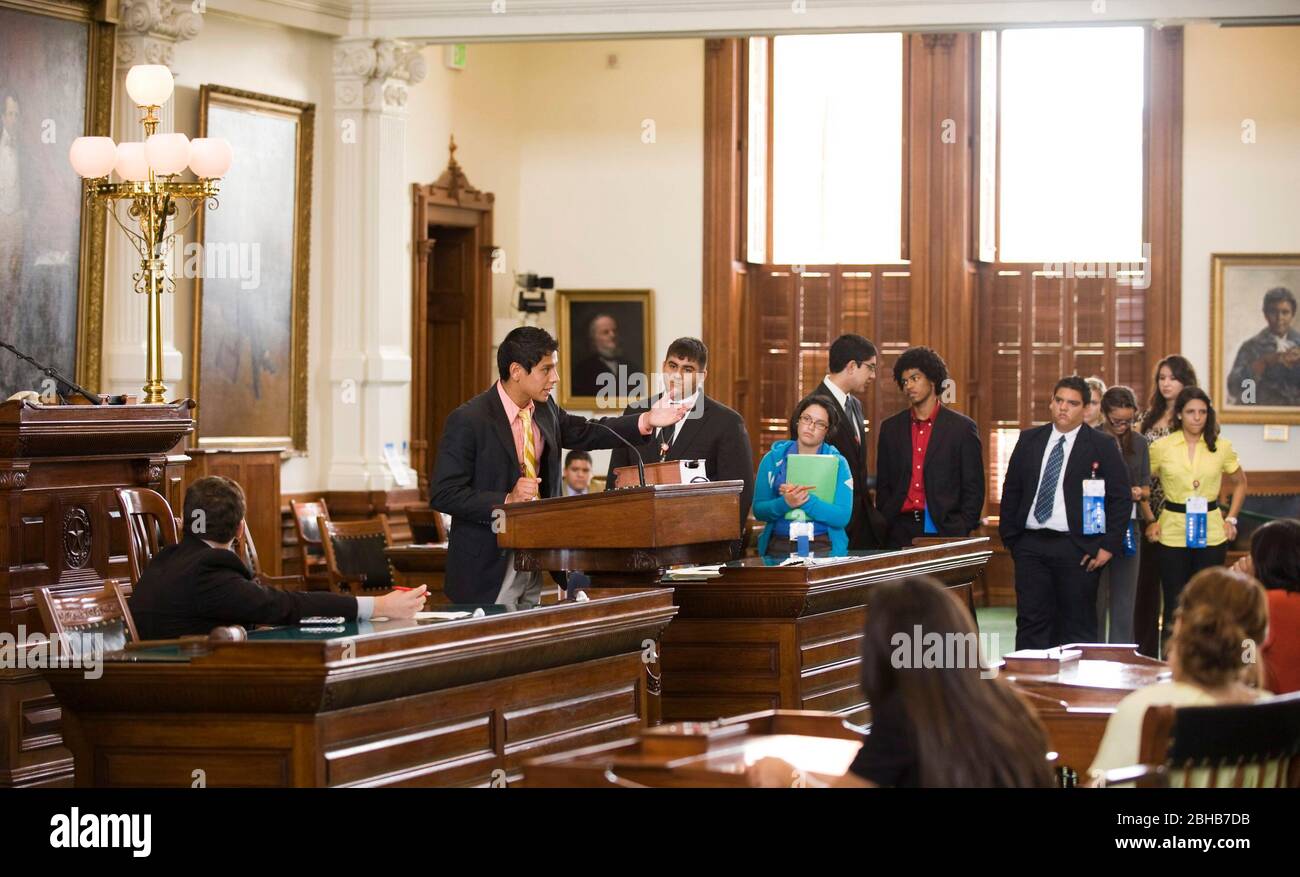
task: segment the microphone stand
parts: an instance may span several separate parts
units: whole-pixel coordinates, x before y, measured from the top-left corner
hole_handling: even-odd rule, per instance
[[[62,388],[82,396],[95,405],[103,404],[101,399],[65,376],[52,366],[44,366],[35,359],[19,350],[10,344],[0,340],[0,346],[38,369],[46,376],[56,381],[56,391],[60,397],[66,400],[68,393],[63,392]]]
[[[605,429],[617,438],[631,450],[638,469],[640,487],[646,487],[645,471],[644,466],[639,450],[629,441],[612,428],[602,422],[588,419],[587,423]]]

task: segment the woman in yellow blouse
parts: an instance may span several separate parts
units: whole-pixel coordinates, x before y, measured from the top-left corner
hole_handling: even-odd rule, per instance
[[[1205,391],[1196,387],[1185,387],[1175,401],[1172,433],[1150,445],[1151,477],[1159,478],[1166,500],[1158,520],[1148,526],[1147,538],[1160,544],[1158,560],[1164,604],[1164,628],[1166,635],[1172,630],[1173,614],[1183,588],[1195,573],[1203,569],[1224,564],[1228,546],[1237,536],[1237,516],[1248,492],[1246,478],[1230,440],[1219,436],[1214,407]],[[1198,497],[1206,501],[1205,537],[1203,544],[1191,539],[1187,525],[1187,504]],[[1217,502],[1225,476],[1232,487],[1232,500],[1228,515],[1224,516]]]

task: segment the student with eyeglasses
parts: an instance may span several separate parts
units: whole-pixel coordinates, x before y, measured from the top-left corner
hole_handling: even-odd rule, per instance
[[[800,401],[789,421],[790,439],[776,442],[761,461],[756,478],[753,509],[755,518],[767,523],[758,541],[758,554],[784,558],[795,551],[796,541],[791,539],[789,513],[797,509],[814,525],[809,548],[835,556],[846,555],[848,548],[847,526],[851,518],[854,502],[854,482],[848,462],[826,438],[839,426],[839,408],[831,398],[811,394]],[[787,482],[788,458],[795,454],[834,456],[838,462],[835,493],[831,502],[813,495],[810,485],[791,484]]]
[[[1135,427],[1137,412],[1136,396],[1130,387],[1116,386],[1105,391],[1100,401],[1103,431],[1116,439],[1129,475],[1133,504],[1133,512],[1125,536],[1124,551],[1116,555],[1102,571],[1098,605],[1098,624],[1099,640],[1112,643],[1134,643],[1134,604],[1140,566],[1142,535],[1147,525],[1156,519],[1150,508],[1151,472],[1148,441]]]

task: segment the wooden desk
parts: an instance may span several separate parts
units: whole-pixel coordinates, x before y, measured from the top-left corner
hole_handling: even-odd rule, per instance
[[[689,787],[747,787],[746,768],[764,757],[778,757],[806,772],[833,775],[846,774],[865,737],[862,729],[850,726],[841,717],[826,713],[791,711],[767,711],[702,725],[691,723],[667,725],[645,730],[638,738],[532,759],[524,764],[525,787]]]
[[[193,428],[193,401],[185,400],[162,405],[48,405],[17,401],[0,403],[0,632],[19,638],[44,629],[35,605],[35,590],[48,586],[60,596],[100,590],[106,577],[128,579],[127,530],[115,492],[118,487],[147,487],[164,494],[179,513],[183,470],[189,457],[169,453]],[[40,673],[25,662],[0,669],[0,786],[71,785],[73,770],[71,755],[62,743],[60,706]]]
[[[447,550],[447,543],[433,543],[392,546],[384,551],[395,574],[395,583],[407,587],[416,587],[422,584],[429,587],[428,600],[429,605],[443,605],[449,603],[444,591]]]
[[[1134,646],[1072,644],[1064,648],[1082,650],[1080,660],[1063,665],[1059,671],[1029,672],[1004,672],[1000,675],[1023,692],[1046,726],[1050,745],[1059,755],[1058,766],[1070,768],[1083,777],[1091,765],[1098,749],[1108,721],[1120,701],[1134,690],[1169,678],[1169,668],[1166,663],[1136,653]]]
[[[671,583],[679,613],[661,640],[663,721],[703,721],[772,709],[818,710],[834,713],[860,724],[869,711],[859,684],[861,643],[872,587],[922,573],[938,579],[964,605],[970,607],[971,584],[981,575],[990,555],[987,538],[971,538],[895,551],[864,553],[812,567],[779,567],[754,557],[724,565],[720,577],[705,581]]]
[[[186,658],[174,648],[112,654],[104,663],[102,679],[87,679],[81,669],[62,668],[44,671],[64,710],[64,737],[74,754],[77,786],[191,786],[199,769],[208,786],[297,786],[478,785],[517,780],[525,758],[627,738],[641,731],[647,711],[645,643],[658,638],[675,613],[670,590],[592,590],[590,602],[551,604],[530,611],[506,612],[453,622],[375,622],[315,634],[294,627],[255,631],[248,642],[216,643],[208,654]]]

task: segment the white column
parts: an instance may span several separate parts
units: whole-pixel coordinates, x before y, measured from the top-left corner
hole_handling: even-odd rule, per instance
[[[332,271],[329,280],[328,319],[330,396],[326,404],[328,457],[327,490],[383,490],[395,483],[382,455],[386,441],[400,446],[408,437],[411,366],[409,330],[410,310],[409,252],[410,196],[404,169],[407,87],[424,79],[427,66],[415,45],[387,39],[347,38],[337,41],[334,53],[333,165],[329,189],[333,221]]]
[[[141,394],[146,375],[147,299],[134,291],[132,276],[140,270],[140,258],[135,248],[110,218],[107,230],[104,320],[104,357],[100,392]],[[129,68],[137,64],[161,64],[172,68],[175,43],[195,38],[201,27],[202,17],[192,12],[190,3],[173,4],[170,0],[120,0],[116,45],[116,62],[112,135],[117,142],[143,140],[142,116],[125,91],[125,78]],[[182,377],[182,356],[176,345],[174,296],[170,294],[162,296],[163,378],[168,387],[167,399],[173,398],[173,387]],[[174,98],[159,108],[159,133],[174,131]],[[119,215],[131,227],[125,218],[125,207],[119,207]]]

